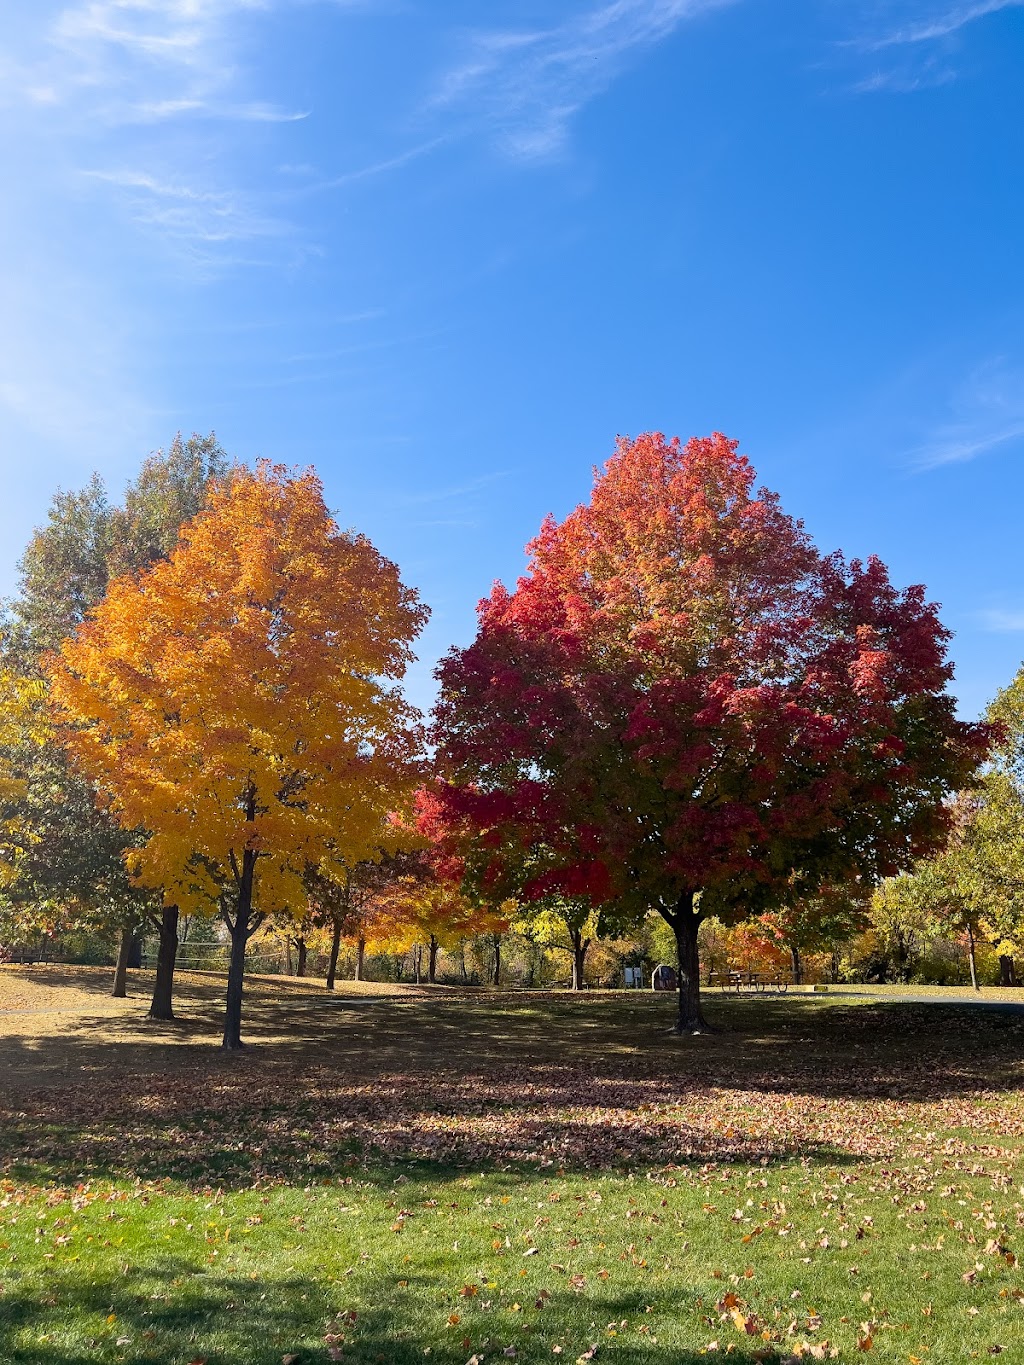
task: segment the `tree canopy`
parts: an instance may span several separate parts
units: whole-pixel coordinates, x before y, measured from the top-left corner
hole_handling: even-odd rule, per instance
[[[119,578],[50,665],[51,687],[65,724],[68,748],[124,828],[145,832],[130,861],[137,879],[182,906],[218,904],[233,937],[225,1046],[238,1046],[244,942],[266,913],[306,903],[306,871],[333,859],[351,865],[376,853],[389,815],[410,800],[418,775],[418,719],[398,687],[427,610],[365,537],[339,530],[327,512],[316,476],[261,464],[255,472],[238,469],[216,490],[167,558],[140,575]]]
[[[653,434],[623,441],[596,479],[591,499],[559,523],[548,517],[530,548],[530,566],[513,593],[498,584],[480,607],[477,638],[443,660],[435,729],[441,777],[436,792],[440,815],[471,879],[529,899],[555,893],[659,912],[672,923],[680,955],[680,1029],[701,1028],[696,930],[704,915],[743,916],[769,908],[790,894],[795,873],[806,889],[859,876],[868,881],[907,864],[942,841],[947,791],[966,785],[986,747],[987,728],[957,720],[948,691],[947,633],[921,587],[897,590],[880,561],[823,556],[771,491],[755,490],[752,466],[722,434],[681,444]],[[544,849],[543,867],[522,855]]]

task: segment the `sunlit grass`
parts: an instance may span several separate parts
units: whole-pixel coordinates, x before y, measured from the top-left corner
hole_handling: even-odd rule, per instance
[[[376,1362],[591,1359],[669,1365],[724,1354],[745,1362],[827,1359],[939,1362],[1024,1353],[1024,1278],[1015,1260],[1024,1245],[1022,1022],[1013,1015],[827,996],[713,1000],[719,1035],[680,1043],[665,1031],[672,1004],[645,995],[513,998],[415,995],[317,1007],[315,993],[251,997],[253,1050],[225,1060],[209,1042],[217,1001],[202,990],[183,996],[185,1044],[125,1016],[120,1033],[82,1021],[34,1039],[28,1015],[3,1044],[22,1067],[0,1127],[0,1360],[11,1365],[76,1365],[98,1361],[164,1365],[278,1365],[282,1360]],[[76,1084],[53,1082],[61,1048]]]

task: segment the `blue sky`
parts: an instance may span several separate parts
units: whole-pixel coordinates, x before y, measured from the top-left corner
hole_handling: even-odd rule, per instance
[[[588,492],[591,467],[610,453],[616,432],[731,433],[823,548],[882,555],[899,583],[924,581],[956,635],[957,692],[968,715],[1011,677],[1024,654],[1024,587],[1019,510],[1024,432],[1024,5],[1016,0],[152,0],[39,0],[7,7],[0,31],[0,454],[6,479],[0,518],[0,592],[13,588],[17,556],[57,485],[78,486],[97,468],[117,492],[143,455],[181,430],[215,431],[233,456],[316,465],[341,522],[367,531],[435,609],[412,690],[426,702],[434,658],[473,633],[473,605],[496,577],[511,580],[523,565],[522,547],[548,510],[562,515]]]

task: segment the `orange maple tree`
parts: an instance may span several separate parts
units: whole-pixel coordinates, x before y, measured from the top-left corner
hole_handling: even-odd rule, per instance
[[[483,935],[500,936],[508,931],[515,907],[512,901],[495,906],[466,894],[461,884],[443,875],[430,848],[409,851],[394,862],[395,875],[381,886],[370,902],[363,931],[366,938],[379,949],[401,952],[417,945],[426,946],[428,953],[427,982],[435,983],[439,949],[450,951],[462,940]]]
[[[366,537],[338,529],[328,512],[317,477],[262,463],[254,470],[237,470],[184,532],[171,557],[139,576],[117,579],[77,633],[48,664],[53,693],[71,754],[125,827],[146,831],[131,868],[139,883],[159,889],[176,905],[216,905],[232,937],[223,1046],[239,1048],[245,945],[267,914],[305,908],[307,872],[378,856],[392,813],[410,802],[418,777],[419,719],[398,686],[428,611]]]

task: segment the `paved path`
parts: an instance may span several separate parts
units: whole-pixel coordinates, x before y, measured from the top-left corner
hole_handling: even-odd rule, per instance
[[[898,997],[889,997],[873,996],[869,992],[857,993],[857,999],[873,998],[882,1003],[905,1003],[951,1005],[957,1005],[999,1011],[1019,1015],[1024,1013],[1024,999],[1020,1002],[985,999],[972,992],[963,994],[938,996],[932,995],[902,995]],[[843,992],[844,996],[854,992]]]

